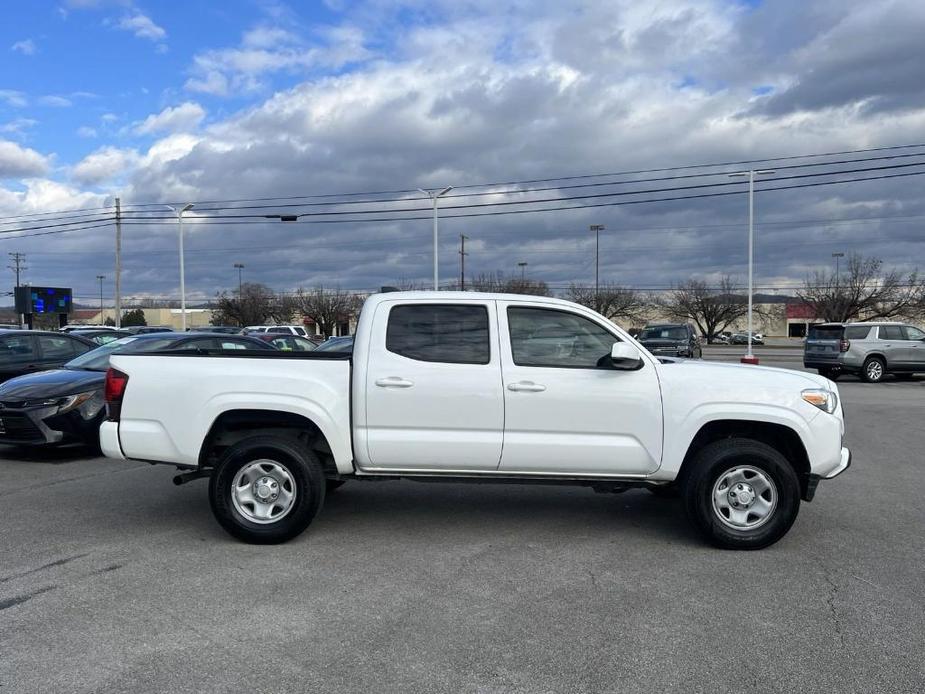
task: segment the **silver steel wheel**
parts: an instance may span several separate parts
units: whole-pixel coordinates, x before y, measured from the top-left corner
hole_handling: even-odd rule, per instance
[[[866,372],[867,376],[870,381],[878,381],[882,379],[884,370],[882,363],[878,360],[874,359],[869,362],[866,368]]]
[[[713,488],[712,505],[716,517],[726,526],[738,530],[753,530],[763,525],[772,517],[778,501],[778,493],[775,484],[768,474],[755,467],[742,465],[731,468],[719,476]]]
[[[241,468],[235,476],[232,486],[232,501],[235,508],[243,517],[254,523],[265,524],[276,522],[288,514],[293,507],[296,495],[295,482],[289,470],[279,462],[267,459],[262,459],[250,463]]]

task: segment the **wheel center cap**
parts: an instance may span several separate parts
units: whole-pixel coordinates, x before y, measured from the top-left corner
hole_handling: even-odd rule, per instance
[[[753,489],[749,485],[737,484],[730,488],[728,495],[730,501],[733,505],[748,506],[754,501],[756,496]]]
[[[255,483],[254,492],[255,496],[262,502],[266,502],[275,499],[278,495],[278,483],[272,478],[265,477],[260,479]]]

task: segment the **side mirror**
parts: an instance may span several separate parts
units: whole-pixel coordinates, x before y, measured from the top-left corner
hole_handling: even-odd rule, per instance
[[[626,342],[615,342],[612,347],[610,358],[612,368],[619,370],[637,370],[642,368],[644,363],[640,353],[634,346]]]

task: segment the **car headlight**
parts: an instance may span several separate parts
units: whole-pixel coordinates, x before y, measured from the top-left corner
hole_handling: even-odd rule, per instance
[[[808,389],[802,391],[802,399],[812,405],[830,414],[834,413],[838,405],[838,397],[834,392],[823,389]]]
[[[80,407],[86,403],[90,411],[88,413],[91,417],[97,413],[103,406],[102,390],[94,390],[65,397],[58,401],[58,414],[66,413]]]

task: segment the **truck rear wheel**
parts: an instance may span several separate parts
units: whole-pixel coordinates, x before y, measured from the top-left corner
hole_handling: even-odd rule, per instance
[[[215,518],[224,529],[237,539],[254,544],[273,544],[287,541],[300,534],[312,521],[323,504],[326,488],[322,465],[313,452],[302,448],[294,440],[271,436],[255,436],[241,441],[228,449],[216,466],[210,479],[209,492],[210,504]]]
[[[793,468],[780,452],[766,444],[754,440],[729,438],[709,444],[697,453],[691,470],[684,482],[684,499],[688,515],[708,541],[719,547],[729,549],[760,549],[775,543],[787,533],[797,517],[800,501],[800,487],[798,478]]]

